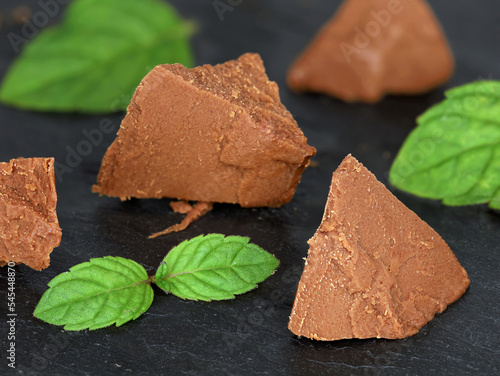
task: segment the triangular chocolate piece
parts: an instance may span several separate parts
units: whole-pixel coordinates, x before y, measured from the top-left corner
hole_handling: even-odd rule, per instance
[[[322,222],[314,236],[309,241],[309,252],[297,292],[288,327],[296,335],[319,340],[335,340],[351,338],[402,338],[416,334],[420,328],[464,293],[470,283],[467,274],[443,239],[413,212],[402,203],[361,164],[353,156],[348,156],[334,173]]]
[[[442,30],[429,5],[423,0],[403,1],[371,0],[346,0],[335,15],[320,31],[313,41],[292,66],[287,77],[290,88],[297,91],[309,91],[327,94],[349,102],[355,101],[376,102],[386,94],[418,94],[426,92],[446,82],[453,73],[454,65],[452,54]]]
[[[244,207],[267,206],[279,206],[291,200],[303,172],[315,150],[307,144],[307,140],[293,118],[280,101],[278,86],[267,78],[261,58],[255,54],[245,54],[238,59],[214,66],[206,65],[190,69],[178,64],[157,66],[142,80],[133,97],[116,139],[105,155],[94,191],[98,193],[122,198],[159,198],[166,197],[194,201],[236,203]]]
[[[57,199],[53,158],[19,158],[0,163],[0,265],[4,265],[9,262],[24,263],[37,271],[50,266],[50,252],[61,243],[61,231],[56,212]]]

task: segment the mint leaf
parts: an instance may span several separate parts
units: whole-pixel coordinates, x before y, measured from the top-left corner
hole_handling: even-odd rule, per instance
[[[209,301],[214,300],[233,299],[234,295],[246,292],[254,288],[272,274],[280,263],[275,257],[258,246],[249,242],[249,238],[237,236],[226,236],[219,234],[210,234],[205,236],[202,235],[183,242],[171,250],[165,258],[157,271],[154,281],[162,289],[185,299]]]
[[[21,108],[44,111],[75,111],[93,113],[102,113],[126,109],[134,90],[146,74],[157,64],[178,63],[191,67],[193,60],[188,38],[193,27],[181,19],[173,8],[164,2],[157,0],[75,0],[68,7],[61,25],[43,31],[29,43],[10,69],[0,89],[0,101]]]
[[[500,81],[479,81],[447,91],[445,100],[431,108],[418,118],[418,126],[409,136],[402,147],[391,168],[389,177],[392,184],[398,188],[419,196],[434,199],[441,199],[445,205],[465,205],[487,203],[494,209],[500,209]]]
[[[115,323],[119,326],[142,315],[150,306],[153,300],[153,291],[145,269],[134,261],[118,257],[96,258],[84,263],[72,267],[69,272],[63,273],[51,280],[48,284],[50,288],[44,293],[34,312],[34,316],[49,323],[57,325],[64,325],[65,330],[82,330],[88,328],[92,330],[109,326]]]

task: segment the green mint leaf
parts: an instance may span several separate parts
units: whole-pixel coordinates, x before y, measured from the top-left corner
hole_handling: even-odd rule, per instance
[[[209,301],[216,300],[233,299],[235,294],[241,294],[255,288],[261,282],[274,273],[280,262],[275,257],[258,246],[249,242],[249,238],[237,236],[226,236],[219,234],[210,234],[205,236],[202,235],[183,242],[171,250],[165,258],[157,271],[154,281],[162,289],[185,299]]]
[[[134,261],[118,257],[96,258],[84,263],[72,267],[69,272],[60,274],[49,282],[49,288],[43,295],[34,312],[34,316],[49,323],[57,325],[64,325],[65,330],[82,330],[87,328],[92,330],[109,326],[115,323],[119,326],[129,321],[134,320],[147,311],[153,300],[153,291],[147,274],[144,268]]]
[[[0,89],[0,101],[20,108],[43,111],[72,111],[94,113],[112,112],[125,109],[129,103],[135,89],[145,75],[158,64],[171,63],[180,63],[186,66],[192,66],[193,60],[189,39],[192,29],[191,24],[182,20],[171,6],[160,0],[75,0],[68,7],[63,20],[59,26],[44,30],[26,46],[20,57],[16,60],[8,72]]]
[[[409,136],[403,145],[391,168],[389,177],[392,184],[400,189],[422,197],[443,200],[444,205],[466,205],[486,203],[493,209],[500,209],[500,81],[478,81],[447,91],[445,100],[431,108],[418,118],[418,126]]]

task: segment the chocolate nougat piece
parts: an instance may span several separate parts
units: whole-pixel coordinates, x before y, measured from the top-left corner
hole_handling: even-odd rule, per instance
[[[309,241],[309,252],[297,292],[288,327],[296,335],[319,340],[336,340],[350,338],[403,338],[416,334],[422,326],[460,297],[466,290],[470,282],[467,274],[443,239],[430,227],[402,203],[360,163],[351,156],[347,156],[333,175],[323,219],[316,233]]]
[[[386,94],[419,94],[429,91],[447,81],[452,75],[454,68],[454,61],[452,53],[443,31],[432,10],[425,0],[400,1],[384,0],[346,0],[332,19],[321,29],[316,37],[294,63],[288,73],[287,79],[289,87],[296,91],[307,91],[323,93],[348,102],[376,102]]]
[[[237,203],[244,207],[269,206],[277,207],[291,200],[303,172],[316,150],[307,144],[307,140],[290,113],[281,103],[277,84],[268,80],[261,58],[256,54],[245,54],[236,60],[213,66],[209,65],[188,69],[179,64],[157,66],[142,80],[133,97],[116,139],[105,154],[94,191],[104,195],[120,197],[123,201],[130,198],[161,198],[166,197],[192,201]]]
[[[50,262],[50,254],[55,247],[59,246],[61,239],[61,231],[56,212],[57,198],[53,158],[20,158],[5,162],[0,162],[0,265],[4,265],[9,262],[23,263],[36,270],[40,270],[49,266]]]

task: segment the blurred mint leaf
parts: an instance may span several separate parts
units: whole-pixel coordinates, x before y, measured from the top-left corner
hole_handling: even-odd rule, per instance
[[[202,235],[183,242],[171,250],[165,258],[157,271],[154,281],[163,290],[185,299],[209,301],[214,300],[233,299],[235,294],[242,294],[254,288],[272,274],[280,263],[275,257],[258,246],[249,242],[249,238],[237,236],[226,236],[219,234],[210,234],[205,236]]]
[[[443,200],[444,205],[466,205],[486,203],[493,209],[500,209],[500,81],[478,81],[447,91],[445,100],[431,108],[417,119],[418,126],[408,137],[398,154],[391,168],[389,177],[392,184],[400,189],[422,197]]]
[[[49,323],[57,325],[64,325],[65,330],[82,330],[87,328],[92,330],[109,326],[115,323],[119,326],[138,317],[148,310],[153,300],[153,291],[147,274],[144,268],[134,261],[118,257],[107,256],[103,258],[96,258],[84,263],[72,267],[69,272],[60,274],[49,282],[49,288],[43,295],[34,312],[34,316]]]
[[[163,1],[153,0],[75,0],[67,8],[64,19],[60,25],[43,31],[27,45],[22,53],[9,70],[0,89],[0,101],[19,108],[43,111],[70,111],[94,113],[105,113],[126,109],[134,91],[144,76],[158,64],[179,63],[189,67],[194,63],[189,42],[192,25],[182,20],[173,8]]]

